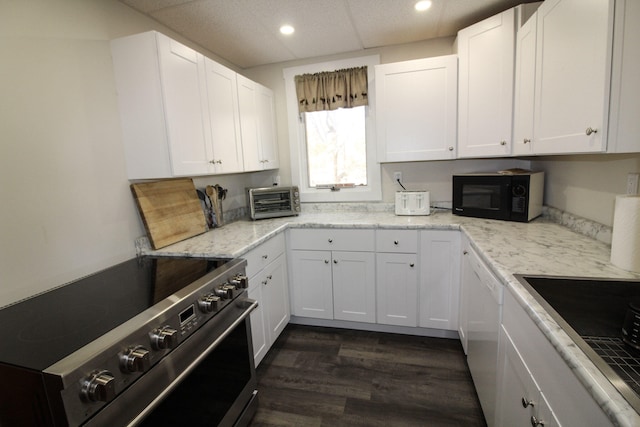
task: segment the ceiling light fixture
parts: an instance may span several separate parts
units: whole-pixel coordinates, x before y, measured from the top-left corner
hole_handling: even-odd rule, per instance
[[[284,25],[280,27],[280,32],[285,35],[289,35],[293,33],[294,33],[295,30],[293,26],[289,25]]]
[[[424,11],[430,8],[432,4],[432,1],[428,0],[421,0],[416,3],[414,7],[415,7],[415,10],[420,11]]]

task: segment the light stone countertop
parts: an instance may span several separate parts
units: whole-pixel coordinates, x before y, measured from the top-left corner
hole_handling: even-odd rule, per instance
[[[324,212],[320,213],[304,213],[299,216],[255,221],[238,221],[189,239],[158,250],[143,250],[141,254],[152,254],[156,255],[231,258],[239,257],[275,235],[283,232],[288,228],[364,228],[387,229],[439,229],[462,230],[493,271],[517,300],[615,424],[625,426],[640,426],[640,416],[577,346],[513,275],[522,274],[612,278],[629,279],[640,279],[640,274],[631,273],[615,267],[609,262],[610,246],[543,218],[536,219],[530,223],[519,223],[461,217],[446,213],[434,213],[429,216],[397,216],[390,212]]]

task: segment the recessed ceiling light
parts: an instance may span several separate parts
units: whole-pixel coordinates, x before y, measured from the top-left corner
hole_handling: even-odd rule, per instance
[[[432,4],[432,1],[428,0],[421,0],[416,3],[415,6],[414,6],[417,11],[424,11],[430,8]]]
[[[290,25],[284,25],[280,27],[280,32],[285,35],[289,35],[293,33],[294,33],[295,29]]]

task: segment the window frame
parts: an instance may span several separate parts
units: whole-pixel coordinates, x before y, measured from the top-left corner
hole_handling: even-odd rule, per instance
[[[375,67],[380,61],[379,55],[367,56],[305,65],[283,69],[284,74],[291,159],[291,166],[292,184],[299,187],[302,202],[347,202],[378,201],[382,200],[381,168],[377,158],[377,153],[375,113]],[[368,81],[368,104],[365,108],[365,127],[367,146],[367,186],[358,186],[351,188],[343,188],[339,191],[309,187],[307,166],[306,136],[304,119],[298,109],[294,76],[302,74],[336,70],[367,65]]]

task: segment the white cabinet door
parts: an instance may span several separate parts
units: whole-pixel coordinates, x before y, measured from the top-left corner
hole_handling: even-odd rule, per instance
[[[268,331],[265,319],[265,311],[264,306],[265,302],[263,296],[263,286],[259,280],[263,278],[257,276],[249,283],[252,284],[248,292],[248,298],[258,301],[258,306],[251,312],[250,317],[254,358],[254,362],[256,366],[259,364],[266,354],[270,346],[268,336]]]
[[[333,296],[331,262],[331,251],[324,251],[292,250],[291,255],[291,276],[292,314],[297,316],[327,319],[333,319]]]
[[[259,144],[260,162],[262,165],[262,169],[275,169],[279,167],[279,162],[275,107],[274,92],[268,88],[256,83],[256,96],[259,136]]]
[[[514,73],[515,17],[514,8],[477,23],[458,32],[459,77],[458,157],[506,156],[511,153],[513,89]]]
[[[547,400],[514,343],[504,327],[501,327],[500,346],[498,365],[498,394],[496,420],[496,426],[513,426],[526,425],[552,427],[559,427],[560,423]]]
[[[538,8],[537,21],[537,37],[534,151],[539,154],[593,152],[604,151],[605,147],[609,91],[609,80],[611,32],[613,16],[613,0],[547,0]]]
[[[215,173],[231,173],[243,171],[242,147],[241,141],[237,91],[237,73],[205,57],[206,82],[208,99],[208,112],[212,146],[211,163]]]
[[[206,136],[206,106],[204,80],[204,57],[193,50],[159,33],[157,35],[162,88],[168,137],[174,176],[198,175],[209,172],[210,146]]]
[[[418,324],[417,319],[418,297],[418,277],[417,254],[392,253],[376,253],[377,288],[377,322],[381,324],[416,327]]]
[[[456,331],[458,326],[459,289],[460,279],[460,233],[456,231],[429,230],[420,232],[421,236],[420,284],[419,295],[420,305],[419,326],[423,327]]]
[[[450,159],[455,158],[457,103],[457,56],[446,56],[379,65],[375,67],[377,137],[381,162],[388,162]]]
[[[276,339],[288,324],[290,317],[288,286],[286,260],[285,255],[281,255],[264,269],[262,275],[264,278],[260,283],[263,287],[262,292],[265,303],[266,321],[269,339],[269,346],[271,346]]]
[[[538,405],[539,395],[539,389],[533,377],[504,328],[501,328],[499,357],[498,364],[498,405],[496,419],[496,425],[509,426],[528,425]]]
[[[476,280],[472,265],[469,258],[469,242],[467,237],[464,234],[461,238],[462,255],[461,266],[459,306],[458,331],[462,346],[465,353],[467,355],[468,331],[468,325],[469,297],[469,293],[471,282]]]
[[[531,154],[534,137],[534,116],[535,94],[536,41],[537,19],[537,12],[517,31],[515,77],[513,140],[513,154],[518,155]]]
[[[636,0],[617,0],[615,6],[615,27],[611,90],[609,134],[607,148],[610,153],[640,152],[640,141],[638,137],[640,130],[640,85],[637,80],[640,73],[640,24],[640,3]]]
[[[273,93],[267,88],[242,76],[238,75],[238,93],[242,142],[245,171],[253,171],[277,168],[279,164],[277,154],[277,144],[273,97]]]
[[[210,172],[210,149],[206,110],[206,93],[204,83],[204,57],[193,50],[155,31],[143,33],[112,40],[111,47],[127,168],[128,179],[142,179],[205,174]]]
[[[332,252],[333,299],[334,318],[340,320],[375,323],[376,319],[376,306],[375,299],[376,295],[375,276],[375,255],[371,252]]]
[[[249,278],[249,286],[248,297],[257,301],[259,305],[251,314],[252,337],[253,343],[255,364],[258,365],[290,320],[290,306],[288,288],[288,279],[284,236],[280,234],[263,243],[243,256],[247,261],[246,273]]]

